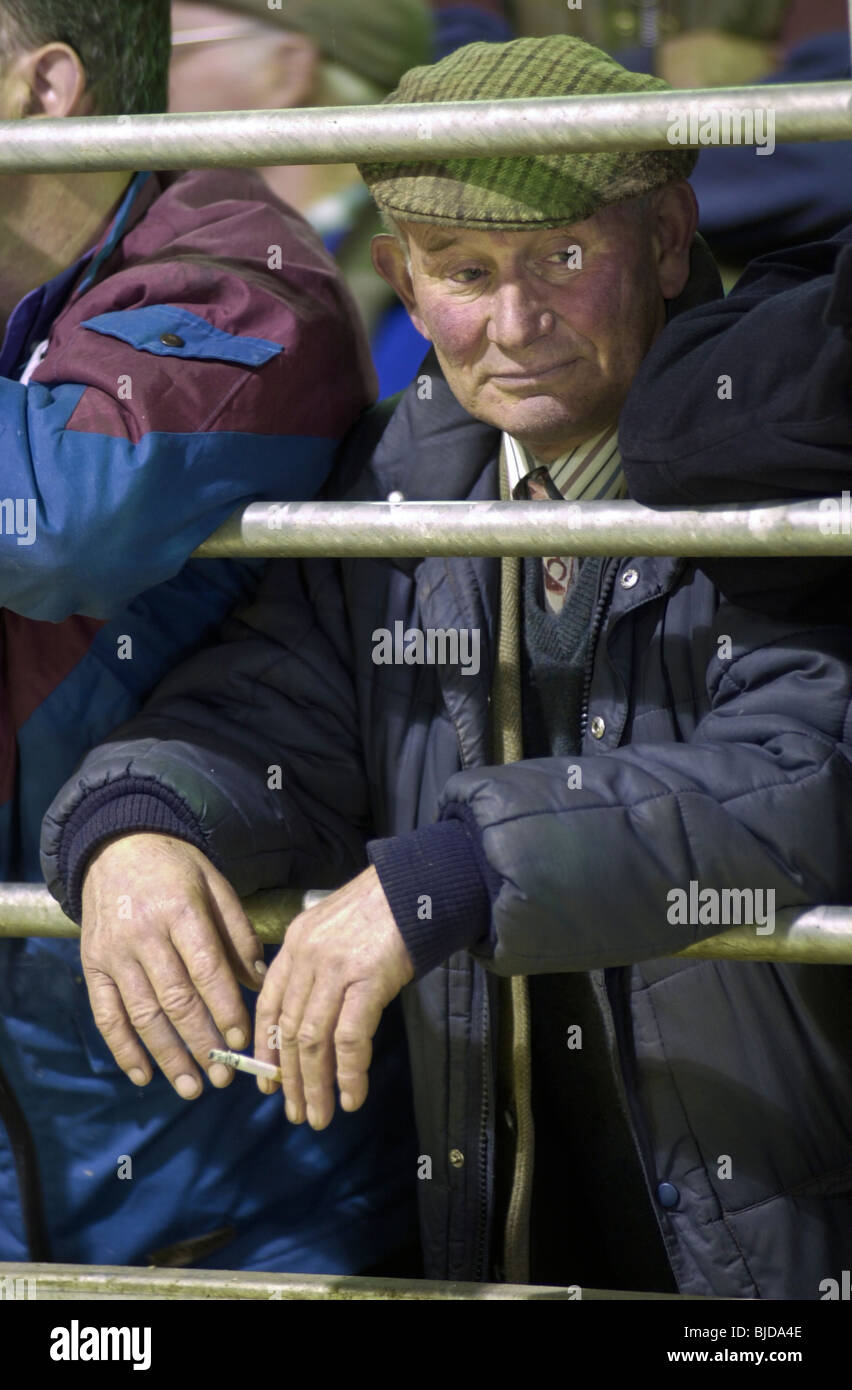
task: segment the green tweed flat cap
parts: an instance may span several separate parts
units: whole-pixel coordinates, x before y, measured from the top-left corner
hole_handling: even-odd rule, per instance
[[[517,230],[562,226],[586,219],[606,206],[632,198],[689,175],[698,159],[695,150],[674,149],[661,151],[593,151],[511,157],[459,158],[358,165],[379,209],[397,219],[478,229]],[[472,101],[670,90],[662,79],[628,71],[596,47],[566,34],[542,38],[525,38],[502,44],[479,42],[463,47],[436,64],[409,70],[384,104]]]

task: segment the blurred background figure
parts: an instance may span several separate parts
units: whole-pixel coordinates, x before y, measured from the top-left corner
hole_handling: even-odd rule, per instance
[[[437,1],[432,7],[424,0],[289,0],[278,10],[263,0],[227,0],[214,4],[174,0],[170,109],[176,112],[338,106],[375,104],[396,87],[404,72],[475,40],[505,41],[513,36],[502,0]],[[372,269],[369,242],[382,228],[368,193],[354,165],[284,165],[261,170],[273,192],[311,221],[342,269],[359,306],[369,335],[383,398],[410,384],[428,349],[394,294]]]
[[[512,18],[512,0],[430,0],[435,22],[434,61],[439,60],[461,47],[473,42],[506,42],[517,36],[517,30]]]
[[[657,73],[677,89],[840,80],[850,78],[850,44],[845,0],[650,0],[609,0],[576,8],[550,0],[514,0],[512,11],[518,34],[572,33],[605,49],[632,70]],[[771,156],[757,158],[753,147],[704,148],[692,180],[701,213],[699,228],[715,253],[727,288],[734,282],[746,261],[757,255],[833,234],[852,220],[852,142],[778,143]]]

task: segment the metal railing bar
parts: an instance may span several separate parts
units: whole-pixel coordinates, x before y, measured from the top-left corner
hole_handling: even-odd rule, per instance
[[[672,148],[671,126],[677,115],[702,124],[711,112],[722,121],[739,119],[743,112],[754,112],[772,112],[775,142],[849,139],[852,134],[852,83],[843,81],[664,91],[600,96],[230,112],[72,118],[0,122],[0,172],[42,172],[223,167],[436,159],[452,157],[506,156],[573,151]],[[730,139],[711,140],[699,134],[698,143],[731,143]],[[733,143],[756,143],[745,138]]]
[[[772,933],[761,934],[754,925],[736,925],[672,954],[704,959],[823,964],[852,964],[852,906],[818,906],[795,910],[789,909],[777,912]],[[35,937],[78,938],[80,928],[65,915],[43,885],[21,883],[0,885],[0,938]],[[301,912],[312,906],[324,895],[322,891],[277,890],[257,894],[245,899],[243,905],[261,941],[267,944],[279,944],[289,923]]]
[[[196,557],[391,557],[532,555],[555,554],[591,555],[762,556],[852,556],[852,503],[845,497],[735,506],[720,504],[689,509],[671,508],[650,509],[632,501],[576,502],[276,502],[254,503],[231,518],[196,549]]]
[[[0,1263],[0,1288],[16,1288],[16,1297],[25,1300],[30,1286],[35,1301],[90,1300],[295,1300],[493,1300],[624,1301],[635,1300],[720,1302],[703,1296],[588,1289],[571,1286],[495,1284],[316,1274],[286,1274],[259,1272],[45,1264]]]

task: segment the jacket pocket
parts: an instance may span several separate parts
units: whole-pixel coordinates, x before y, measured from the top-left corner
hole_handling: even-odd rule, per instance
[[[136,349],[156,355],[193,359],[217,360],[249,367],[260,367],[284,351],[283,345],[269,340],[233,334],[216,327],[192,312],[169,305],[150,305],[135,309],[128,309],[103,314],[82,322],[81,327],[99,334],[119,339]]]

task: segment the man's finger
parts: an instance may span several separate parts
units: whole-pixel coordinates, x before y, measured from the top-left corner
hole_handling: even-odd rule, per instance
[[[261,1021],[265,1027],[277,1026],[287,982],[292,966],[292,953],[289,948],[289,942],[286,940],[273,960],[260,991],[256,1006],[256,1042],[260,1043]],[[267,1042],[265,1030],[262,1042],[269,1047],[273,1045]],[[273,1050],[277,1051],[277,1043]]]
[[[286,940],[269,969],[257,1000],[255,1013],[254,1055],[257,1060],[278,1066],[281,1035],[280,1018],[281,1008],[291,965]],[[261,1090],[268,1094],[276,1087],[274,1082],[262,1082],[259,1078],[258,1083]]]
[[[189,907],[180,914],[170,933],[171,941],[185,967],[185,973],[206,1008],[206,1013],[199,1008],[186,1015],[191,1032],[186,1031],[177,1019],[173,1020],[198,1060],[205,1062],[207,1057],[200,1049],[219,1046],[220,1038],[210,1041],[209,1019],[230,1049],[240,1051],[247,1047],[251,1038],[251,1022],[222,941],[204,913]]]
[[[313,988],[303,1011],[298,1030],[298,1055],[308,1122],[314,1130],[322,1130],[329,1124],[334,1114],[335,1102],[334,1082],[335,1074],[334,1036],[343,1002],[343,989],[337,978],[330,973],[315,979]],[[288,1010],[290,989],[284,1003],[284,1014]]]
[[[364,982],[351,986],[346,993],[334,1037],[338,1085],[342,1109],[351,1112],[361,1108],[368,1094],[368,1076],[372,1055],[372,1040],[379,1026],[384,1006],[372,986]]]
[[[201,1090],[201,1082],[188,1057],[190,1052],[215,1087],[224,1088],[232,1083],[235,1073],[222,1063],[209,1061],[209,1050],[223,1047],[223,1039],[172,942],[156,938],[146,943],[145,954],[138,963],[139,973],[132,976],[141,997],[141,1003],[132,1007],[125,988],[125,976],[119,976],[116,981],[122,991],[129,1017],[164,1073],[182,1096],[192,1098]],[[194,1088],[190,1083],[193,1077],[198,1084]],[[137,1015],[145,1026],[136,1023]]]
[[[199,1073],[157,996],[156,990],[143,969],[137,962],[129,962],[116,980],[130,1023],[179,1095],[185,1099],[194,1099],[202,1092],[202,1082]],[[171,976],[180,978],[183,968],[178,956],[173,955],[177,968]]]
[[[262,944],[256,934],[243,908],[239,898],[226,879],[217,880],[215,894],[208,883],[209,910],[218,928],[226,958],[233,974],[241,983],[256,991],[261,988],[267,973]],[[246,1043],[241,1046],[248,1046],[249,1032]]]
[[[283,979],[276,978],[274,986],[281,991],[278,1013],[274,1017],[275,1036],[288,1120],[294,1124],[302,1124],[306,1118],[306,1107],[299,1049],[299,1034],[302,1021],[314,984],[313,968],[307,964],[299,964],[289,959],[282,964]],[[277,958],[273,970],[278,964]]]
[[[133,1029],[124,1006],[120,992],[113,979],[101,971],[84,967],[94,1021],[118,1065],[136,1086],[145,1086],[151,1081],[152,1073],[149,1058]]]

